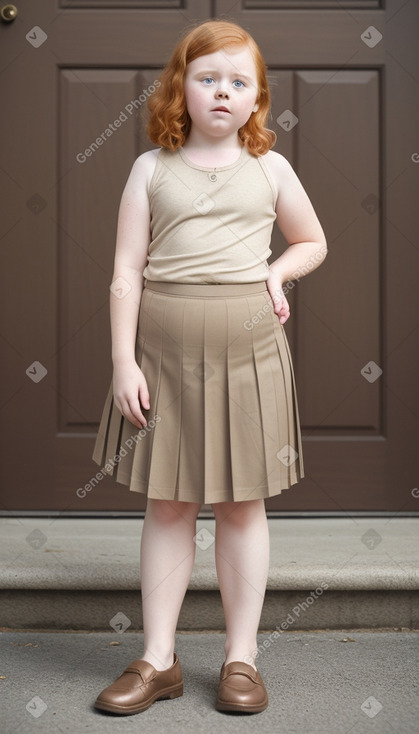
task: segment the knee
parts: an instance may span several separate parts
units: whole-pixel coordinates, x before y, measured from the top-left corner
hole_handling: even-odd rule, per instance
[[[200,510],[201,505],[198,503],[151,499],[150,497],[147,501],[147,508],[146,512],[150,512],[159,523],[171,525],[178,522],[195,522]]]
[[[213,504],[212,507],[215,517],[217,523],[226,523],[230,527],[236,527],[240,528],[250,524],[260,517],[260,512],[266,516],[264,499],[253,500],[238,502],[226,502]]]

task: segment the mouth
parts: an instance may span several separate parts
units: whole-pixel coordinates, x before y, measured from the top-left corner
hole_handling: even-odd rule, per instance
[[[223,112],[230,114],[230,112],[227,108],[223,106],[219,106],[219,107],[213,109],[212,111]]]

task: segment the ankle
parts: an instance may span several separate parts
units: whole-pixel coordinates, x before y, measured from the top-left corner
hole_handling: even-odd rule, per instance
[[[166,670],[172,666],[174,662],[174,650],[157,651],[153,652],[149,650],[145,650],[140,658],[150,663],[156,670],[161,671]]]
[[[256,644],[254,647],[240,646],[224,647],[225,657],[225,665],[231,662],[243,662],[252,666],[255,670],[257,669],[255,661],[256,653]]]

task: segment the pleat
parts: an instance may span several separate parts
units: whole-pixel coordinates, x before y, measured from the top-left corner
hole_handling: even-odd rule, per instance
[[[254,499],[259,496],[261,479],[265,477],[265,455],[262,434],[262,420],[254,366],[252,355],[252,337],[250,329],[246,329],[244,323],[248,317],[245,298],[243,307],[243,299],[232,299],[228,314],[228,341],[227,354],[228,368],[229,424],[232,477],[232,493],[234,502],[249,499]]]
[[[272,322],[266,310],[266,306],[271,307],[270,295],[259,299],[248,299],[249,315],[249,320],[259,311],[264,314],[251,331],[253,364],[256,375],[256,382],[255,389],[258,394],[261,417],[261,429],[264,451],[265,474],[261,478],[260,490],[269,496],[280,492],[284,482],[284,478],[278,476],[281,470],[277,454],[280,447],[282,428],[286,419],[284,399],[284,388],[283,369],[279,369],[273,358],[275,347],[272,331]]]
[[[279,322],[277,317],[273,313],[274,325],[274,338],[278,354],[272,361],[272,371],[277,374],[278,378],[275,382],[277,397],[277,405],[280,400],[284,409],[283,413],[284,417],[281,426],[280,443],[279,450],[283,459],[280,463],[281,467],[281,481],[283,489],[287,489],[304,477],[303,455],[299,416],[298,412],[297,393],[294,374],[289,347],[284,327]],[[297,455],[292,460],[286,461],[287,452],[290,458],[289,445]]]
[[[96,439],[92,459],[98,464],[102,464],[106,450],[108,440],[110,419],[113,400],[112,382],[111,382],[105,401]]]
[[[116,478],[118,467],[120,438],[124,419],[114,404],[112,384],[111,382],[108,392],[104,407],[92,457],[95,462],[100,465],[103,472]]]
[[[186,298],[183,322],[183,347],[181,351],[182,363],[182,382],[180,414],[182,418],[180,422],[181,429],[178,464],[178,474],[177,487],[179,500],[203,502],[204,484],[204,388],[203,360],[204,352],[203,339],[205,311],[205,304],[203,299],[193,298]]]
[[[105,459],[108,466],[110,464],[112,468],[107,470],[111,476],[115,476],[118,468],[115,458],[119,453],[119,439],[121,432],[121,425],[124,419],[112,400],[112,406],[110,416],[108,431],[107,449]]]
[[[296,459],[289,465],[287,475],[287,482],[289,487],[294,484],[304,477],[303,449],[298,404],[296,382],[290,350],[284,327],[276,320],[274,329],[275,343],[276,343],[281,364],[283,368],[284,398],[287,410],[288,423],[287,430],[282,439],[282,446],[288,443],[297,453]]]
[[[227,363],[226,344],[228,344],[228,321],[227,317],[228,309],[225,299],[208,299],[205,303],[205,331],[203,365],[202,375],[204,394],[204,448],[205,452],[204,465],[204,496],[203,500],[206,504],[216,501],[224,501],[226,497],[231,495],[232,481],[232,465],[230,449]]]
[[[156,309],[158,314],[158,329],[160,333],[160,344],[156,349],[156,354],[150,354],[150,372],[154,370],[158,376],[155,411],[160,420],[154,434],[150,466],[148,494],[151,498],[175,499],[178,472],[181,423],[182,369],[184,301],[180,298],[169,299],[153,293],[153,319]]]

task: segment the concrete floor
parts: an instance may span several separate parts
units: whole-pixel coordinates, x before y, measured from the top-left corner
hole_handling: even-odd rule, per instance
[[[0,634],[0,731],[4,734],[57,734],[61,732],[124,732],[217,734],[227,732],[277,732],[287,734],[319,733],[324,734],[416,734],[419,729],[418,663],[419,631],[358,631],[282,632],[276,640],[267,632],[259,635],[258,644],[269,642],[255,661],[268,690],[269,706],[263,713],[242,715],[220,713],[215,708],[219,672],[223,661],[224,633],[177,633],[176,646],[184,676],[184,695],[178,699],[156,702],[146,711],[132,716],[119,717],[97,711],[92,707],[97,694],[114,680],[134,658],[141,657],[143,634],[127,630],[123,633],[14,631],[4,629]]]

